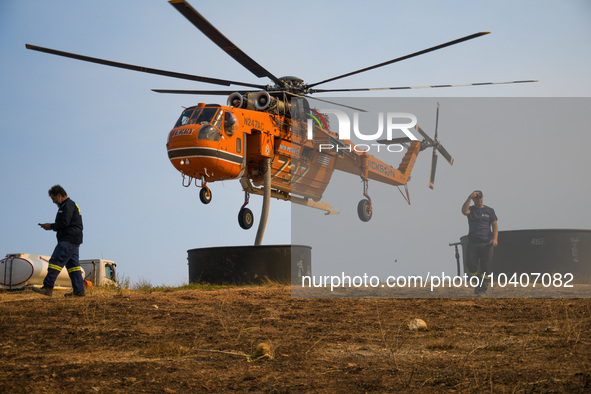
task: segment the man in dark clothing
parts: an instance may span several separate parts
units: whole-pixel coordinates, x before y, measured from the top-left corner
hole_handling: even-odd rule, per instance
[[[487,289],[492,267],[493,248],[498,245],[498,231],[497,218],[494,209],[483,204],[483,193],[478,190],[470,194],[462,207],[462,213],[467,216],[469,224],[469,228],[467,252],[467,266],[472,276],[481,276],[480,285],[475,288],[475,294],[479,296],[485,293]],[[474,205],[470,206],[470,200],[473,200]]]
[[[58,243],[49,261],[48,270],[47,274],[44,280],[42,288],[33,288],[32,290],[38,293],[51,296],[54,285],[57,278],[63,267],[65,266],[72,282],[73,292],[65,295],[68,296],[85,296],[82,273],[79,261],[79,246],[83,240],[83,226],[82,219],[79,208],[75,202],[68,198],[66,191],[59,185],[55,185],[48,192],[51,199],[58,207],[58,212],[54,223],[49,223],[39,224],[43,229],[56,231]]]

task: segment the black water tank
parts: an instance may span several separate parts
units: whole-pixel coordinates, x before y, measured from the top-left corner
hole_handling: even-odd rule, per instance
[[[202,248],[188,250],[189,283],[241,284],[255,284],[262,283],[268,280],[286,283],[293,281],[301,281],[302,275],[311,275],[311,247],[303,245],[267,245],[263,246],[237,246]]]
[[[574,283],[588,282],[591,277],[591,230],[563,229],[532,229],[530,230],[522,230],[500,231],[498,240],[499,244],[495,249],[493,257],[493,272],[510,274],[517,273],[573,273]],[[464,272],[469,272],[466,268],[466,261],[467,235],[461,238],[463,256]]]

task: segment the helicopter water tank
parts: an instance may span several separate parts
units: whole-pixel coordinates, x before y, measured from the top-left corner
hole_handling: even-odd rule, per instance
[[[302,284],[302,276],[310,276],[312,271],[311,264],[311,247],[306,245],[262,245],[260,246],[244,246],[199,248],[188,250],[189,283],[240,284],[255,284],[266,283],[270,281],[282,283]]]
[[[523,230],[513,230],[499,231],[498,238],[498,245],[494,250],[492,265],[496,274],[503,273],[508,275],[529,273],[566,274],[573,274],[573,283],[587,283],[591,277],[591,230],[587,229],[525,229]],[[462,245],[464,268],[464,272],[468,272],[466,258],[467,254],[468,236],[463,236],[460,240]]]

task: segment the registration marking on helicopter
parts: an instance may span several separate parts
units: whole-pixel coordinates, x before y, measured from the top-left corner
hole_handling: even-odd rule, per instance
[[[261,131],[264,131],[265,128],[264,123],[263,123],[258,120],[245,117],[244,120],[244,122],[246,126],[254,128]]]

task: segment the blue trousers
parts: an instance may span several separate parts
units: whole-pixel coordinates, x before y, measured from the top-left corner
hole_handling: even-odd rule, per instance
[[[84,292],[83,278],[79,261],[79,245],[67,242],[58,242],[50,259],[49,262],[48,272],[43,283],[44,287],[53,288],[56,280],[64,265],[68,271],[74,292]]]

